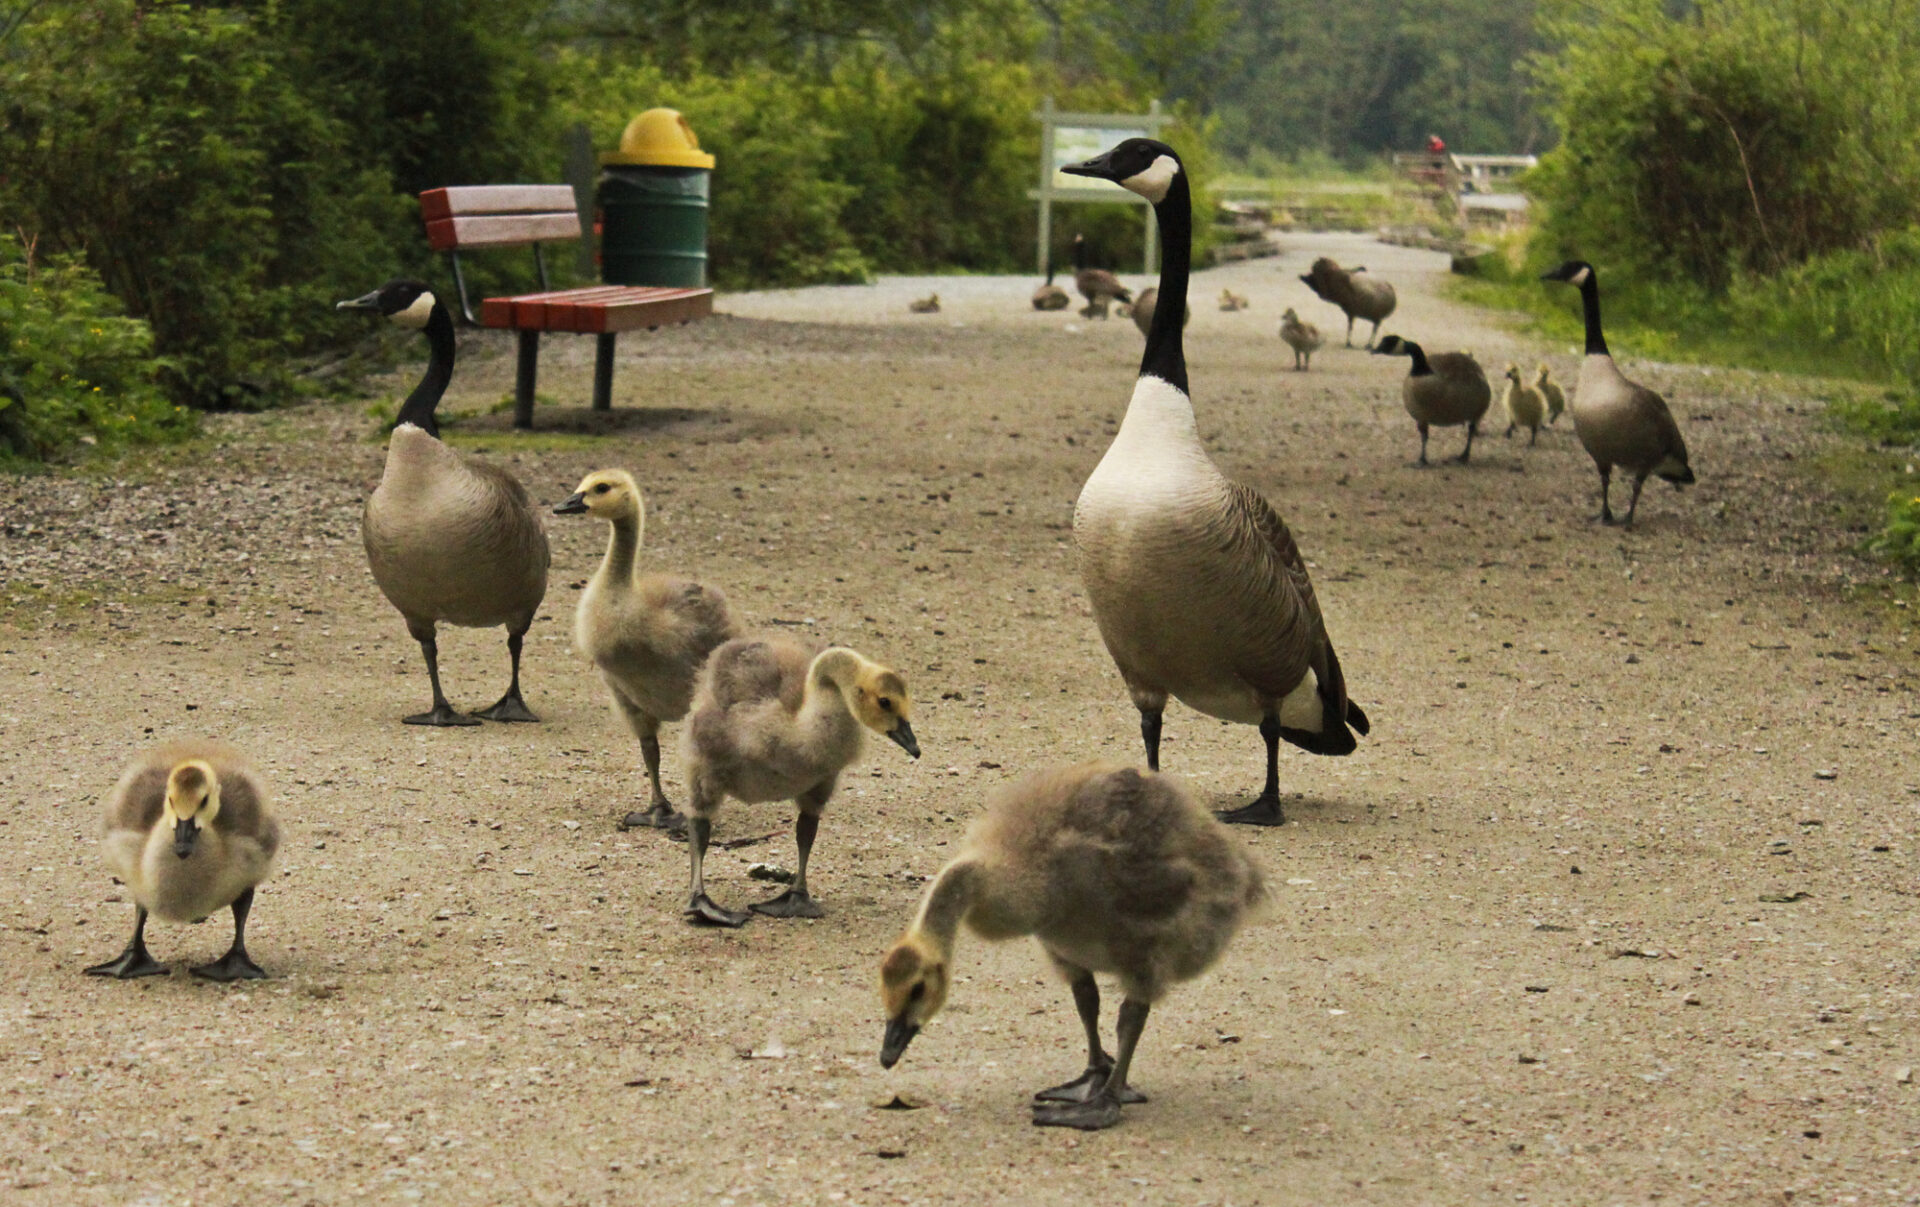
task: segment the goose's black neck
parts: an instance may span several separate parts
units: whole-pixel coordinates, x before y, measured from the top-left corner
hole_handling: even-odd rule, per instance
[[[450,381],[455,358],[455,332],[450,313],[445,305],[435,300],[425,329],[431,352],[430,363],[421,380],[402,406],[395,424],[412,423],[436,438],[438,434],[435,411]]]
[[[1412,361],[1410,376],[1417,377],[1431,375],[1433,370],[1421,346],[1416,343],[1403,340],[1402,345],[1408,352]]]
[[[1141,376],[1152,375],[1168,382],[1184,394],[1190,393],[1183,344],[1191,259],[1192,225],[1190,192],[1184,169],[1174,173],[1167,194],[1154,206],[1162,244],[1162,263],[1155,306],[1140,369]]]
[[[1585,327],[1585,351],[1587,355],[1610,355],[1602,330],[1597,274],[1589,267],[1585,278],[1579,287],[1582,297]]]

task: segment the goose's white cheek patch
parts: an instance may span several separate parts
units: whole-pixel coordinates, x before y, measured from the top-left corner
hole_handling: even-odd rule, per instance
[[[1590,269],[1584,268],[1580,268],[1570,279],[1570,283],[1578,287],[1584,285],[1591,275]]]
[[[1167,155],[1160,155],[1143,171],[1122,181],[1122,186],[1157,204],[1165,197],[1175,176],[1180,172],[1179,162]]]
[[[432,310],[436,302],[435,296],[429,291],[423,291],[415,301],[403,310],[395,312],[391,317],[392,321],[402,326],[414,329],[422,329],[427,325]]]

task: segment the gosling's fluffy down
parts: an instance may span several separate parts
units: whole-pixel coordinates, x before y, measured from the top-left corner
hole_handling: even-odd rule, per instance
[[[1311,354],[1324,345],[1324,338],[1318,328],[1299,319],[1294,308],[1288,307],[1283,314],[1279,334],[1294,352],[1295,360],[1294,367],[1295,371],[1306,371],[1310,366]]]
[[[166,973],[167,966],[152,961],[144,946],[144,929],[149,913],[169,921],[198,922],[230,906],[236,923],[233,944],[223,959],[191,970],[215,981],[264,977],[245,952],[244,930],[255,887],[267,878],[280,841],[280,827],[268,809],[265,783],[233,746],[210,739],[167,743],[136,756],[105,799],[102,853],[110,871],[127,887],[136,905],[136,927],[129,945],[117,960],[87,969],[90,974],[126,978]]]
[[[938,293],[932,293],[927,298],[914,300],[909,303],[910,311],[917,314],[938,313],[941,307]]]
[[[1509,420],[1504,436],[1509,438],[1517,427],[1525,427],[1530,431],[1529,446],[1535,444],[1539,427],[1545,421],[1546,405],[1544,397],[1534,386],[1523,383],[1520,368],[1510,361],[1505,368],[1504,375],[1507,381],[1502,398],[1503,408]]]
[[[1204,974],[1266,897],[1262,869],[1176,778],[1108,763],[1090,763],[1035,772],[998,791],[968,831],[962,851],[929,886],[914,922],[881,963],[881,992],[888,1022],[881,1062],[891,1068],[919,1029],[943,1007],[952,980],[953,941],[962,922],[985,940],[1034,936],[1072,988],[1088,1041],[1088,1067],[1079,1078],[1036,1095],[1035,1124],[1095,1128],[1118,1123],[1122,1102],[1144,1100],[1126,1084],[1131,1059],[1149,1008],[1175,984]],[[1097,972],[1116,976],[1126,999],[1120,1010],[1118,1058],[1110,1058],[1099,1041]]]
[[[1534,385],[1541,393],[1547,407],[1547,424],[1554,424],[1566,408],[1566,399],[1564,391],[1561,386],[1550,378],[1550,367],[1543,361],[1537,367]]]

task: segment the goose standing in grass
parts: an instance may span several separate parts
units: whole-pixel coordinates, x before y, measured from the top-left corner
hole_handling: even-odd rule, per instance
[[[1073,516],[1081,573],[1099,630],[1138,711],[1149,768],[1158,771],[1163,710],[1169,695],[1212,717],[1258,726],[1266,746],[1266,785],[1252,804],[1224,815],[1230,822],[1282,825],[1276,760],[1281,739],[1317,754],[1347,755],[1370,727],[1364,711],[1351,701],[1302,556],[1284,521],[1258,493],[1223,477],[1198,437],[1182,343],[1191,254],[1191,197],[1181,161],[1171,147],[1155,140],[1134,138],[1066,172],[1112,180],[1153,202],[1164,248],[1158,302],[1136,385],[1117,436],[1083,487]]]
[[[1310,356],[1324,344],[1324,339],[1317,326],[1306,323],[1299,319],[1294,309],[1290,307],[1284,311],[1279,332],[1282,339],[1294,351],[1296,371],[1306,371],[1310,366]]]
[[[955,939],[962,923],[988,941],[1033,935],[1071,988],[1088,1047],[1087,1068],[1078,1078],[1035,1094],[1033,1123],[1096,1130],[1120,1122],[1122,1105],[1147,1100],[1127,1080],[1150,1009],[1174,984],[1198,977],[1217,961],[1239,928],[1267,899],[1260,868],[1175,779],[1124,767],[1094,763],[1032,773],[1000,791],[968,831],[962,853],[938,873],[907,932],[888,952],[881,965],[881,994],[887,1022],[880,1062],[890,1068],[947,999]],[[1117,1017],[1118,1055],[1109,1057],[1099,1035],[1100,996],[1094,973],[1117,976],[1125,996]]]
[[[1425,353],[1420,345],[1389,334],[1372,350],[1375,355],[1405,355],[1411,358],[1410,374],[1402,383],[1403,404],[1416,423],[1421,443],[1417,466],[1428,467],[1427,451],[1430,426],[1467,426],[1467,443],[1455,461],[1467,465],[1480,420],[1484,417],[1491,403],[1491,388],[1483,371],[1470,352]]]
[[[684,739],[690,789],[690,896],[685,912],[687,920],[735,928],[745,924],[750,915],[718,907],[704,889],[703,862],[714,816],[728,796],[749,803],[793,799],[798,807],[795,823],[798,865],[791,888],[775,898],[751,905],[752,911],[776,917],[821,917],[822,911],[809,894],[806,874],[821,814],[833,793],[840,773],[861,756],[863,727],[885,735],[917,760],[920,752],[910,723],[911,699],[900,674],[842,646],[816,651],[782,636],[731,640],[714,651],[702,672]]]
[[[1393,313],[1397,305],[1397,294],[1390,283],[1365,275],[1364,267],[1345,270],[1330,258],[1322,257],[1315,260],[1308,273],[1299,277],[1319,297],[1336,305],[1348,316],[1345,346],[1351,347],[1351,334],[1355,318],[1365,318],[1373,324],[1366,347],[1372,348],[1382,322]]]
[[[556,514],[587,514],[609,522],[609,540],[604,558],[580,597],[575,616],[574,644],[593,663],[605,683],[615,709],[639,740],[651,791],[649,809],[627,813],[619,828],[649,827],[674,828],[682,819],[661,788],[659,732],[662,723],[681,720],[688,713],[699,671],[713,650],[739,633],[723,592],[692,580],[639,570],[637,563],[645,532],[645,504],[631,475],[618,469],[590,473],[568,499],[554,508]]]
[[[511,664],[510,686],[498,702],[476,715],[498,721],[538,721],[521,698],[519,675],[523,641],[545,594],[550,553],[543,520],[521,484],[504,470],[452,450],[439,440],[435,412],[451,378],[456,351],[452,315],[421,281],[397,279],[360,298],[339,303],[337,308],[373,310],[401,327],[426,331],[431,351],[430,367],[400,410],[390,440],[383,478],[364,507],[363,536],[371,572],[383,592],[404,618],[426,661],[433,694],[432,711],[403,718],[406,724],[441,726],[478,725],[479,720],[455,711],[442,692],[437,661],[436,625],[441,622],[468,627],[506,626]]]
[[[1576,433],[1597,467],[1602,486],[1602,523],[1614,524],[1609,498],[1611,473],[1616,466],[1633,475],[1632,495],[1624,526],[1631,527],[1645,479],[1655,475],[1679,488],[1695,482],[1684,438],[1665,400],[1657,393],[1624,377],[1611,357],[1602,331],[1597,274],[1589,263],[1575,259],[1544,275],[1542,279],[1578,286],[1582,296],[1585,327],[1585,351],[1571,408]]]
[[[168,966],[151,959],[143,939],[149,913],[169,921],[199,922],[221,909],[230,907],[235,930],[230,948],[219,960],[190,969],[195,976],[218,981],[265,978],[266,973],[247,955],[245,929],[257,885],[267,878],[280,840],[279,826],[268,810],[265,785],[237,751],[225,743],[204,740],[169,743],[141,755],[132,762],[106,799],[103,852],[111,872],[127,886],[136,904],[136,926],[127,947],[117,959],[85,969],[86,974],[124,979],[167,974]]]
[[[1549,425],[1556,423],[1566,406],[1566,399],[1562,387],[1550,378],[1550,366],[1542,361],[1537,367],[1534,385],[1544,399],[1547,411],[1547,421]]]
[[[1502,399],[1503,407],[1509,421],[1504,437],[1509,439],[1516,427],[1527,427],[1530,433],[1529,448],[1536,442],[1538,430],[1545,418],[1546,404],[1544,397],[1537,388],[1522,381],[1521,371],[1515,363],[1509,362],[1505,368],[1504,375],[1507,380]]]
[[[1076,233],[1072,243],[1072,264],[1075,270],[1076,290],[1087,299],[1087,304],[1080,312],[1084,318],[1107,318],[1109,302],[1132,303],[1132,292],[1110,271],[1085,265],[1085,236]]]
[[[1034,290],[1032,297],[1032,305],[1034,309],[1042,311],[1052,311],[1064,309],[1070,305],[1070,297],[1064,289],[1054,283],[1054,273],[1050,268],[1045,282]]]

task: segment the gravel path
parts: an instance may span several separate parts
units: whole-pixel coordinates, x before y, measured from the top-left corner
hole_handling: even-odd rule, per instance
[[[884,1074],[874,965],[989,789],[1034,765],[1138,754],[1137,723],[1077,589],[1068,534],[1072,502],[1124,409],[1140,342],[1131,324],[1028,310],[1029,278],[941,278],[725,298],[726,318],[625,341],[612,416],[547,402],[530,437],[491,412],[512,387],[509,344],[469,334],[450,401],[453,441],[512,467],[538,498],[557,502],[588,469],[627,466],[649,494],[648,560],[722,584],[748,618],[850,643],[906,672],[925,758],[876,742],[826,815],[812,876],[828,917],[718,933],[682,924],[685,848],[612,825],[641,795],[637,752],[568,645],[572,605],[605,540],[592,522],[554,517],[554,585],[528,645],[526,691],[544,725],[424,732],[397,722],[426,703],[416,648],[365,572],[357,513],[383,458],[362,404],[215,420],[209,439],[99,472],[0,481],[0,879],[0,1185],[15,1203],[960,1203],[1864,1203],[1920,1201],[1916,719],[1920,710],[1911,618],[1852,551],[1858,522],[1809,470],[1825,448],[1814,383],[1628,361],[1676,403],[1702,482],[1685,494],[1650,487],[1633,534],[1594,526],[1594,476],[1565,421],[1533,447],[1486,438],[1470,468],[1408,469],[1418,442],[1397,394],[1405,363],[1330,346],[1300,375],[1274,333],[1284,306],[1338,329],[1295,278],[1318,250],[1363,262],[1401,288],[1392,332],[1503,362],[1575,364],[1441,298],[1444,257],[1329,235],[1197,279],[1189,349],[1200,427],[1227,473],[1260,487],[1296,528],[1371,737],[1351,759],[1283,758],[1288,826],[1237,834],[1269,867],[1280,908],[1151,1018],[1134,1079],[1154,1096],[1110,1133],[1064,1134],[1027,1125],[1027,1094],[1080,1066],[1072,1004],[1031,946],[962,940],[950,1009]],[[121,985],[79,975],[124,943],[132,909],[97,858],[97,800],[135,748],[194,732],[226,735],[254,754],[276,789],[289,840],[252,916],[251,951],[274,979],[227,988],[176,976]],[[1171,708],[1164,760],[1216,807],[1242,802],[1259,783],[1258,736]],[[730,906],[767,895],[748,864],[792,861],[786,808],[731,806],[716,837],[771,839],[713,855],[708,884]],[[440,644],[450,696],[466,708],[492,701],[506,678],[500,633],[453,630]],[[198,963],[225,949],[227,922],[149,928],[157,959]],[[543,393],[585,399],[592,347],[559,340],[543,360]],[[905,302],[936,288],[942,314],[908,315]],[[1221,315],[1212,300],[1230,285],[1254,307]],[[667,786],[685,795],[673,730]]]

